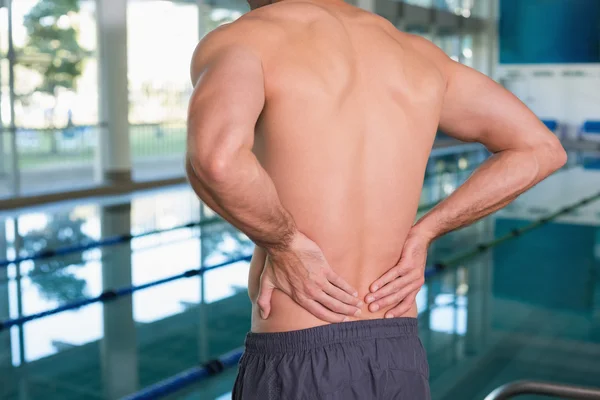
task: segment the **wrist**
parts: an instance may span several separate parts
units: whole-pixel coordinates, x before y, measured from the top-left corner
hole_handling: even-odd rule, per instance
[[[424,242],[428,246],[437,238],[437,234],[432,230],[428,228],[421,224],[417,223],[417,224],[413,226],[409,232],[408,236],[416,238],[420,241]]]
[[[301,234],[294,226],[292,229],[287,230],[280,235],[277,241],[275,241],[268,243],[259,244],[259,248],[260,247],[264,248],[267,253],[271,256],[275,256],[284,253],[290,252],[298,241]]]

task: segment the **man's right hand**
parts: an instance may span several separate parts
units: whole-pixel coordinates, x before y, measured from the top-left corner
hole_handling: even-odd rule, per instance
[[[358,316],[363,303],[358,297],[357,291],[337,274],[333,270],[327,262],[323,253],[317,244],[301,233],[297,233],[288,248],[284,250],[267,250],[267,256],[261,279],[260,289],[257,302],[263,319],[267,319],[270,313],[270,303],[273,290],[278,289],[290,296],[294,301],[321,320],[332,323],[343,322],[351,316]]]
[[[414,306],[416,297],[424,282],[424,276],[428,249],[432,240],[431,236],[420,234],[414,226],[406,238],[399,262],[370,286],[371,293],[366,296],[366,301],[369,305],[369,311],[374,312],[392,306],[385,314],[386,318],[400,317],[410,310]]]

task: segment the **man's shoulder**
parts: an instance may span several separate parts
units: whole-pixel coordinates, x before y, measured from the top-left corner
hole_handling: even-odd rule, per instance
[[[224,24],[209,32],[201,39],[196,48],[195,56],[205,54],[226,46],[239,45],[251,46],[259,43],[262,35],[273,29],[264,18],[259,18],[255,16],[246,15],[233,22]]]
[[[431,62],[435,64],[439,67],[442,67],[449,59],[443,50],[442,50],[432,42],[425,38],[418,35],[400,32],[402,43],[413,51],[428,59]]]
[[[239,19],[233,22],[222,25],[205,35],[197,45],[192,56],[191,67],[191,73],[193,82],[207,63],[222,54],[240,51],[253,53],[260,59],[263,50],[269,41],[268,37],[273,37],[273,31],[274,27],[262,18],[248,15],[244,15]]]

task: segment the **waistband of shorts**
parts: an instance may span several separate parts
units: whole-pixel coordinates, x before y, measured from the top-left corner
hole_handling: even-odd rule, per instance
[[[245,351],[253,353],[263,353],[267,354],[274,353],[301,351],[306,351],[333,344],[352,342],[363,340],[389,338],[404,336],[418,336],[418,322],[416,318],[392,318],[389,319],[365,320],[325,325],[306,329],[286,332],[266,333],[257,333],[251,332],[247,334],[245,342]]]

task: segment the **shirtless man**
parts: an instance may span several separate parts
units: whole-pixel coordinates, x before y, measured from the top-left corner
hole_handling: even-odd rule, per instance
[[[559,142],[521,102],[484,75],[455,62],[427,40],[397,31],[389,21],[337,0],[285,0],[270,4],[249,0],[253,10],[235,22],[210,32],[198,46],[190,69],[195,87],[189,110],[187,170],[192,187],[206,204],[256,242],[249,277],[249,293],[253,306],[252,321],[233,394],[233,399],[429,400],[427,357],[417,336],[415,297],[423,282],[427,249],[432,240],[496,211],[561,167],[567,158]],[[463,141],[483,143],[494,154],[468,181],[414,225],[427,160],[439,125],[444,132]]]

